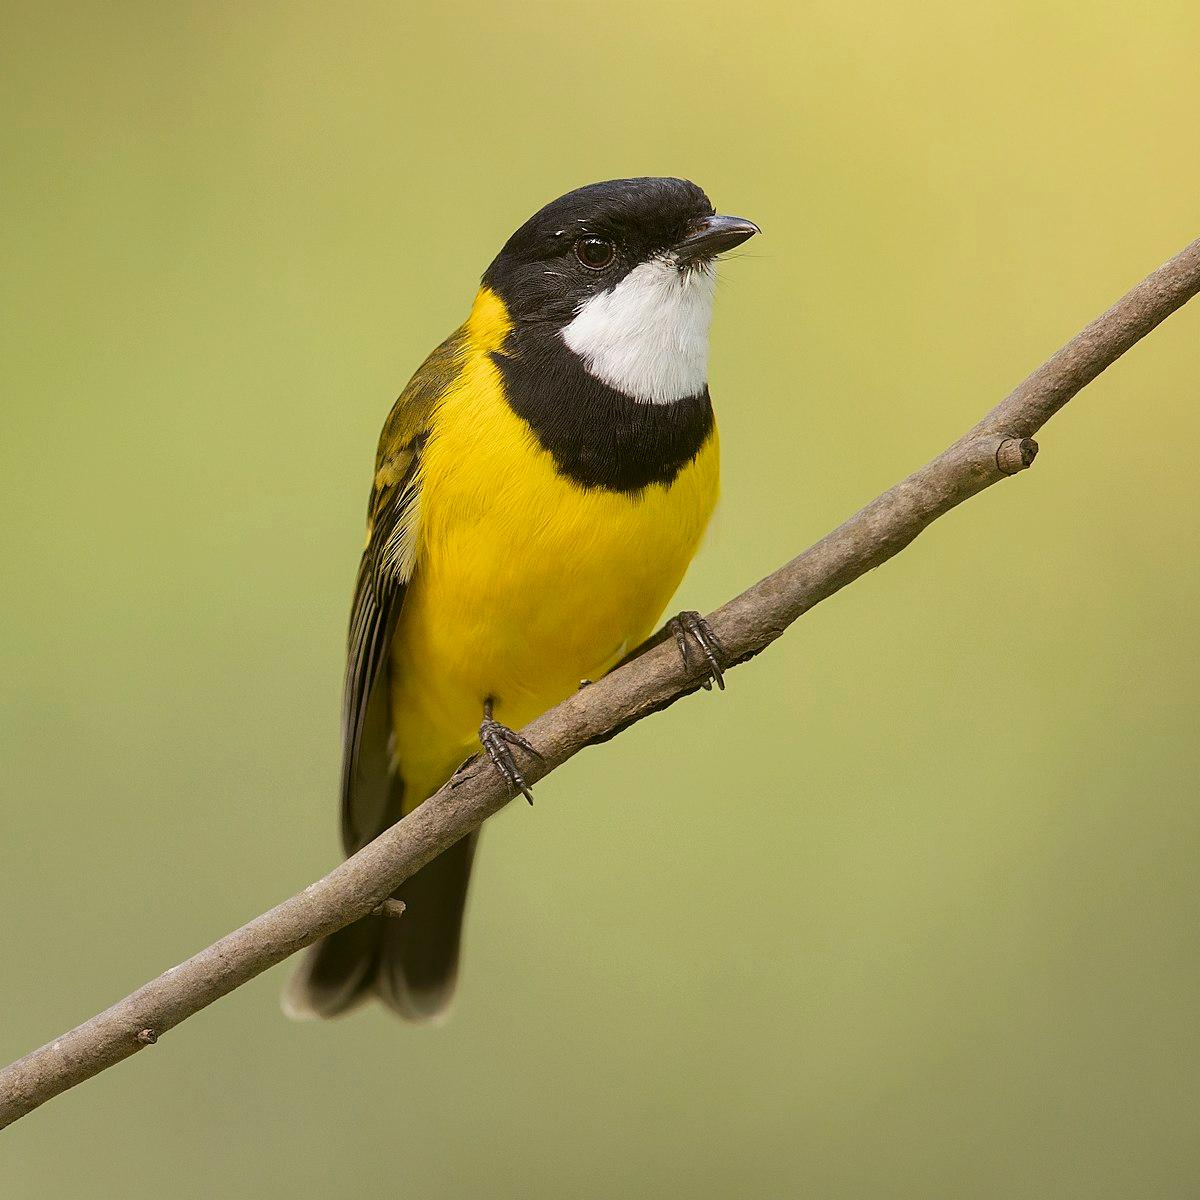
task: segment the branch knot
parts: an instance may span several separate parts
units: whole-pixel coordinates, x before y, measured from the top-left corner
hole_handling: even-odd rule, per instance
[[[1031,438],[1021,438],[1009,437],[1000,442],[996,450],[995,459],[998,470],[1006,476],[1011,476],[1031,466],[1038,452],[1038,444]]]

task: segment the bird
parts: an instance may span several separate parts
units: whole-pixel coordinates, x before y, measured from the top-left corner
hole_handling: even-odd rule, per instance
[[[695,553],[716,503],[719,479],[718,437],[706,379],[717,257],[761,231],[751,220],[718,214],[700,186],[680,178],[642,176],[579,187],[544,206],[514,232],[484,273],[465,323],[429,355],[400,395],[382,428],[350,621],[342,723],[341,830],[349,857],[440,789],[468,761],[482,753],[516,794],[533,799],[521,765],[539,752],[515,730],[625,659],[650,638]],[[309,947],[283,995],[284,1011],[296,1018],[340,1016],[374,997],[407,1021],[430,1022],[444,1018],[455,990],[469,878],[479,832],[460,840],[402,884],[392,896],[406,907],[382,908]],[[698,612],[682,612],[667,625],[685,659],[698,652],[711,681],[723,686],[724,649]]]

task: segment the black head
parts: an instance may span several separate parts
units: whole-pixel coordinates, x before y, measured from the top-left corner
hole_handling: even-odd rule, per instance
[[[500,295],[514,324],[545,323],[560,327],[567,324],[589,298],[611,289],[640,263],[670,255],[681,271],[692,270],[757,232],[756,226],[739,218],[717,217],[707,195],[693,183],[682,179],[645,177],[600,182],[574,190],[548,204],[521,226],[510,238],[483,276],[482,284]]]

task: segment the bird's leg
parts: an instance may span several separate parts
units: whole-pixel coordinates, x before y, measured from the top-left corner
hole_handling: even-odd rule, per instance
[[[493,719],[493,697],[488,697],[484,704],[484,717],[479,729],[479,740],[490,762],[512,788],[525,796],[529,804],[533,805],[533,795],[517,764],[511,748],[515,745],[539,760],[544,757],[527,739]]]
[[[724,671],[729,663],[723,647],[709,624],[699,612],[689,610],[682,612],[667,622],[666,629],[673,635],[685,668],[690,667],[693,639],[700,649],[709,670],[703,686],[709,691],[715,682],[719,690],[724,690]]]
[[[728,656],[712,628],[699,612],[687,610],[670,619],[663,627],[624,657],[613,670],[634,660],[650,649],[673,637],[685,668],[691,668],[692,641],[699,646],[708,669],[702,685],[709,691],[715,681],[719,690],[724,690],[724,672],[729,666]]]

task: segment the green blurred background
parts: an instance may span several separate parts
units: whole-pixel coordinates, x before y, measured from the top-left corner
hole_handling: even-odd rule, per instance
[[[1081,325],[1199,232],[1200,11],[1192,0],[1153,4],[619,3],[465,3],[453,4],[5,4],[0,31],[3,160],[2,479],[0,1060],[17,1057],[316,877],[337,860],[335,798],[343,637],[376,436],[391,400],[422,356],[464,317],[479,274],[512,228],[562,190],[615,174],[684,174],[766,233],[724,267],[711,366],[725,455],[723,507],[679,601],[708,609],[790,556],[953,438]],[[0,1189],[6,1197],[417,1196],[446,1197],[1194,1197],[1200,1164],[1200,929],[1196,442],[1200,432],[1200,306],[1144,341],[1045,429],[1037,469],[950,515],[897,560],[816,610],[718,697],[703,694],[573,762],[488,828],[477,877],[459,1002],[445,1028],[409,1029],[373,1010],[334,1025],[295,1026],[278,1013],[282,967],[10,1130],[0,1145]]]

